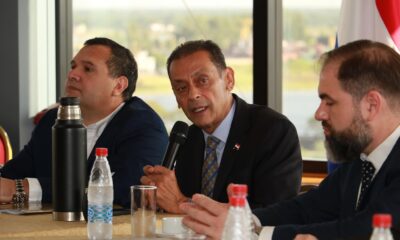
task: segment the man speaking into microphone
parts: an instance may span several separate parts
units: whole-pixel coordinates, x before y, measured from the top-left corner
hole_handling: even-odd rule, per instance
[[[179,106],[193,123],[189,128],[186,141],[180,147],[176,155],[175,171],[162,166],[144,166],[145,175],[140,179],[143,184],[157,185],[157,202],[160,208],[172,213],[180,213],[179,204],[189,200],[194,193],[202,193],[216,200],[223,202],[229,202],[226,190],[229,183],[248,184],[248,200],[251,208],[262,207],[296,196],[300,188],[302,171],[302,163],[299,142],[296,130],[292,123],[284,116],[265,106],[249,104],[231,92],[235,82],[233,69],[226,65],[224,56],[219,46],[209,40],[200,40],[183,43],[172,52],[167,61],[167,70],[175,97]]]

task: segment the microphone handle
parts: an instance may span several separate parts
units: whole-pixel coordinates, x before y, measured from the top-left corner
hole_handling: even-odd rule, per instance
[[[179,143],[175,142],[173,142],[171,146],[172,147],[168,146],[167,151],[165,155],[164,160],[162,164],[162,166],[166,167],[167,168],[172,170],[174,167],[176,159],[175,158],[180,145]]]

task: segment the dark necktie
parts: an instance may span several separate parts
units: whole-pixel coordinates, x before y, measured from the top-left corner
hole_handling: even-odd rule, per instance
[[[370,185],[375,171],[375,169],[372,163],[368,161],[362,161],[362,166],[361,171],[362,175],[361,184],[361,188],[360,193],[357,204],[357,208],[359,208],[360,204],[364,197],[364,196]]]
[[[212,197],[216,178],[218,171],[218,165],[217,158],[216,149],[220,141],[220,140],[210,135],[207,139],[206,150],[205,161],[204,159],[202,170],[202,181],[201,192],[205,195]]]

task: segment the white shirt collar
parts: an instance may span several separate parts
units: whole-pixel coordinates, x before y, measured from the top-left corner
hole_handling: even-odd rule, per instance
[[[87,126],[85,127],[90,128],[97,128],[101,125],[105,123],[110,121],[115,114],[125,105],[125,102],[122,102],[114,111],[104,118],[98,121]]]
[[[384,141],[367,156],[365,153],[361,153],[360,157],[362,161],[366,161],[367,160],[371,162],[375,168],[375,176],[379,170],[380,169],[392,150],[397,141],[400,136],[400,124]]]
[[[87,158],[89,158],[90,154],[98,139],[110,121],[125,104],[125,102],[122,102],[114,111],[104,118],[94,123],[87,126],[86,125],[87,131]]]
[[[228,137],[231,126],[233,119],[236,107],[236,101],[234,100],[231,108],[227,115],[221,123],[215,130],[212,134],[209,134],[202,130],[203,131],[205,142],[209,136],[211,135],[217,138],[225,145]]]

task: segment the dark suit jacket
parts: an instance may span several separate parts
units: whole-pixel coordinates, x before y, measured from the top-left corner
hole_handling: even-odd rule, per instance
[[[264,106],[248,104],[238,97],[234,95],[237,104],[227,141],[221,161],[214,189],[213,198],[222,202],[228,202],[226,190],[229,183],[238,183],[247,184],[249,189],[248,196],[249,203],[252,208],[266,206],[279,201],[291,198],[297,195],[301,184],[302,162],[297,133],[292,123],[284,116]],[[179,186],[184,195],[189,197],[196,193],[201,193],[201,176],[205,144],[203,133],[200,128],[192,125],[189,130],[187,141],[178,152],[176,167],[176,174]],[[240,144],[239,150],[235,145]]]
[[[168,141],[168,136],[164,124],[158,115],[145,103],[140,99],[136,97],[131,97],[109,123],[97,141],[88,159],[88,167],[87,172],[89,176],[95,157],[95,153],[94,149],[97,147],[104,147],[108,148],[108,160],[110,165],[111,171],[115,173],[113,177],[114,189],[114,203],[129,207],[130,197],[130,186],[136,184],[140,184],[140,178],[143,174],[143,167],[148,164],[153,165],[161,163]],[[51,202],[51,196],[52,136],[52,127],[54,124],[57,116],[57,109],[52,109],[41,120],[33,132],[31,139],[21,152],[1,169],[1,176],[14,179],[27,177],[38,178],[43,191],[43,202]]]
[[[292,200],[271,206],[266,209],[255,210],[255,214],[260,218],[262,225],[279,226],[274,229],[273,239],[285,240],[286,239],[293,239],[296,233],[310,233],[314,235],[319,239],[369,239],[372,229],[372,215],[375,213],[390,213],[393,217],[392,229],[395,239],[400,239],[399,230],[400,232],[400,141],[398,140],[392,151],[373,180],[370,187],[365,196],[360,204],[360,208],[357,212],[355,209],[361,177],[361,160],[356,160],[342,165],[331,174],[315,189],[303,194]]]

